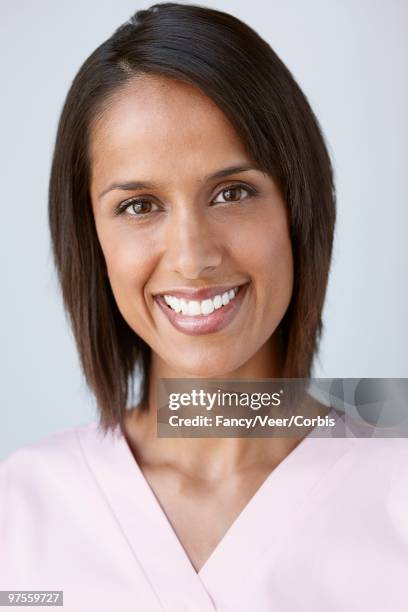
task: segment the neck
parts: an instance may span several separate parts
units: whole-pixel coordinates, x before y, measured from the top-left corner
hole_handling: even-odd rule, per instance
[[[131,412],[125,426],[126,434],[137,461],[142,466],[172,468],[187,476],[212,481],[217,481],[258,464],[278,465],[299,443],[302,437],[263,438],[157,438],[157,403],[156,386],[159,378],[189,378],[162,361],[157,355],[153,353],[151,366],[148,405],[144,411],[136,409]],[[265,344],[250,361],[234,371],[214,378],[221,379],[256,379],[281,377],[283,360],[276,342]],[[327,409],[308,396],[308,409],[315,414],[327,414]],[[310,402],[315,402],[313,407]]]

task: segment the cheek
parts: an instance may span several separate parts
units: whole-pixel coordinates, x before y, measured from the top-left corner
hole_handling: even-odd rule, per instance
[[[105,259],[108,275],[114,296],[117,299],[119,308],[121,308],[121,302],[127,297],[131,297],[134,302],[136,296],[135,289],[143,287],[149,276],[152,266],[150,259],[148,254],[153,252],[144,241],[136,238],[133,232],[124,230],[113,231],[111,227],[104,232],[102,226],[97,233]]]
[[[255,223],[248,226],[247,230],[240,237],[236,238],[235,251],[241,253],[241,261],[246,264],[248,272],[258,278],[265,289],[269,287],[274,289],[288,287],[291,291],[293,283],[293,255],[287,219],[283,211],[277,214],[265,215]]]
[[[259,321],[269,320],[272,326],[276,326],[284,315],[289,305],[293,293],[294,271],[293,252],[287,223],[285,217],[279,219],[267,220],[258,226],[255,235],[257,239],[252,238],[246,249],[248,270],[253,277],[255,284],[256,303],[255,308],[259,314]]]
[[[267,243],[265,257],[265,261],[269,263],[265,265],[265,274],[269,276],[271,288],[275,290],[280,289],[285,294],[292,293],[293,283],[293,253],[289,234],[285,231],[272,233]]]

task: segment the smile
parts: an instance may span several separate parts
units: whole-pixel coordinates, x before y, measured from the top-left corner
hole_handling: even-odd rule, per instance
[[[164,299],[168,306],[177,313],[181,313],[187,316],[191,316],[208,315],[230,303],[235,297],[238,292],[238,286],[222,294],[216,295],[212,298],[206,299],[201,301],[181,299],[170,295],[164,295]]]
[[[239,310],[247,290],[249,283],[232,288],[227,291],[213,296],[204,300],[190,300],[167,294],[155,296],[154,300],[159,306],[161,311],[176,329],[186,334],[195,335],[213,333],[222,329],[228,325],[235,317]]]

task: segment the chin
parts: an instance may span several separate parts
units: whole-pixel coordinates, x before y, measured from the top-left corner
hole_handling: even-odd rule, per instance
[[[229,364],[224,361],[226,360],[215,361],[210,356],[197,360],[193,359],[187,362],[180,363],[176,366],[175,370],[184,373],[179,377],[190,377],[214,379],[221,377],[227,377],[231,372],[235,370],[237,366],[234,364]],[[173,363],[171,367],[175,367]]]

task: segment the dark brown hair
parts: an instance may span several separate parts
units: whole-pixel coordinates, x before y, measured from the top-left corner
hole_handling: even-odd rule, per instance
[[[104,428],[109,428],[123,421],[136,376],[141,375],[140,402],[147,403],[150,368],[150,348],[127,324],[117,308],[106,273],[106,266],[96,233],[89,193],[90,171],[88,153],[90,127],[115,91],[137,75],[146,74],[164,75],[195,85],[217,104],[231,122],[257,164],[278,182],[288,207],[295,276],[292,300],[279,327],[284,347],[284,378],[310,378],[313,358],[322,332],[322,313],[330,265],[335,219],[335,197],[331,163],[318,122],[302,92],[289,71],[271,48],[255,31],[231,15],[199,6],[164,2],[137,12],[90,55],[81,67],[70,88],[60,118],[53,159],[49,191],[49,219],[53,252],[65,308],[69,316],[86,380],[96,399]]]

